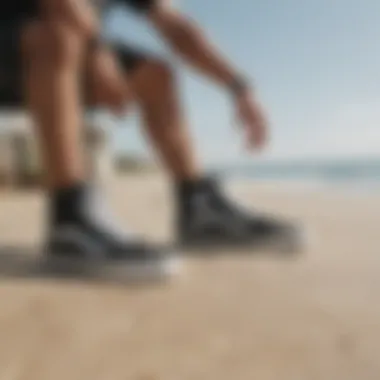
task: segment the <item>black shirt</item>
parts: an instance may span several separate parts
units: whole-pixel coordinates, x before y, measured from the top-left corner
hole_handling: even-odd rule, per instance
[[[11,1],[0,0],[0,22],[18,20],[25,18],[30,18],[35,17],[38,13],[38,0],[9,0]],[[144,12],[149,10],[153,6],[156,1],[154,0],[92,0],[94,4],[102,10],[105,9],[114,4],[124,5],[137,12]]]
[[[12,0],[8,1],[0,0],[0,21],[12,21],[35,16],[38,12],[37,0]]]
[[[132,10],[138,12],[145,12],[149,10],[158,1],[154,0],[95,0],[95,1],[101,8],[105,9],[112,5],[124,5],[131,9]]]

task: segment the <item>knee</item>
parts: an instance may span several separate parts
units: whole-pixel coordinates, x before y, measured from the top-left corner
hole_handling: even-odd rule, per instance
[[[176,76],[175,71],[167,62],[159,60],[153,60],[146,62],[138,76],[140,80],[136,80],[141,91],[140,92],[143,96],[156,99],[162,99],[167,94],[172,91],[175,85]]]
[[[27,26],[22,35],[22,52],[28,61],[37,61],[44,66],[47,65],[61,66],[76,62],[80,58],[81,52],[81,48],[84,42],[79,34],[69,26],[59,23],[52,24],[41,22],[37,22]]]
[[[147,64],[147,69],[149,78],[151,79],[153,83],[157,84],[157,87],[164,88],[168,87],[173,85],[175,80],[175,73],[173,68],[166,61],[160,61],[156,60],[158,61],[153,61]]]

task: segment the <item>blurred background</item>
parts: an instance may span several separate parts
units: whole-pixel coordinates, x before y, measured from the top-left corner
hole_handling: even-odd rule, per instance
[[[374,186],[379,177],[380,118],[379,95],[379,70],[380,50],[377,39],[380,27],[378,21],[379,3],[373,0],[364,0],[360,3],[337,0],[332,3],[325,0],[305,3],[298,0],[290,0],[285,3],[278,1],[269,3],[242,0],[237,4],[228,4],[220,7],[211,2],[206,4],[200,0],[178,2],[179,7],[199,21],[224,52],[236,61],[244,71],[250,75],[268,112],[271,124],[271,143],[262,155],[252,157],[245,153],[239,133],[232,127],[232,109],[224,93],[179,65],[178,73],[182,84],[182,93],[199,153],[205,165],[211,169],[224,169],[247,178],[298,179],[320,182],[345,182],[344,187],[362,185]],[[119,156],[126,156],[153,161],[152,153],[140,134],[138,114],[131,111],[123,118],[116,120],[104,110],[90,116],[99,126],[105,126],[110,136],[111,151]],[[124,40],[168,56],[168,52],[146,23],[120,7],[114,7],[107,15],[104,25],[105,37]],[[19,129],[20,123],[4,116],[0,119],[2,128]]]
[[[244,151],[241,136],[233,126],[231,105],[223,93],[179,64],[178,69],[184,100],[199,154],[207,170],[223,176],[232,195],[248,206],[300,221],[311,232],[310,244],[296,260],[280,260],[267,256],[237,255],[234,251],[217,260],[192,258],[184,278],[168,286],[137,288],[80,281],[65,282],[53,280],[4,277],[0,282],[0,379],[49,380],[53,379],[188,380],[275,380],[376,380],[380,378],[380,278],[379,274],[380,174],[380,2],[373,0],[264,1],[244,0],[233,2],[182,0],[177,5],[200,22],[228,56],[232,57],[252,78],[268,112],[271,124],[271,141],[264,153],[251,155]],[[103,109],[88,114],[85,132],[89,169],[104,185],[118,216],[136,230],[153,239],[171,240],[171,206],[167,181],[140,131],[138,113],[133,111],[117,119]],[[38,147],[26,114],[3,112],[0,117],[0,247],[31,247],[39,243],[42,234],[44,202],[39,191],[42,184]],[[105,20],[104,33],[107,38],[126,40],[164,54],[169,54],[146,23],[115,6]]]

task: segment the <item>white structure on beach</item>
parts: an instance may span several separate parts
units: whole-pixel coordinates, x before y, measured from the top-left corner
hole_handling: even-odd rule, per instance
[[[23,186],[32,183],[36,181],[36,177],[40,178],[41,172],[41,166],[40,157],[38,149],[38,143],[33,132],[32,123],[29,117],[22,113],[17,113],[7,114],[1,113],[0,122],[0,179],[1,185],[8,187]],[[95,118],[86,123],[84,138],[84,145],[87,153],[89,173],[92,177],[101,178],[108,177],[113,175],[113,156],[107,131],[103,126],[97,124]]]
[[[85,129],[85,143],[89,160],[88,164],[90,169],[89,169],[96,178],[105,180],[115,175],[115,167],[114,163],[115,159],[110,138],[110,134],[111,126],[106,124],[104,120],[100,121],[94,117],[88,119]]]

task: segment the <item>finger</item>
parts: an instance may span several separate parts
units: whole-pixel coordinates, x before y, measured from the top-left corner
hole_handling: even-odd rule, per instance
[[[246,149],[251,152],[257,149],[258,145],[257,143],[258,141],[257,136],[255,132],[254,127],[250,127],[252,128],[247,128],[245,129],[245,133]]]
[[[252,132],[252,139],[256,149],[261,151],[265,146],[266,144],[266,131],[265,126],[259,123],[256,123],[255,129]]]

